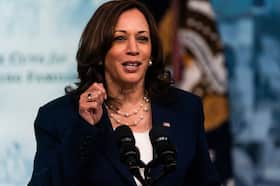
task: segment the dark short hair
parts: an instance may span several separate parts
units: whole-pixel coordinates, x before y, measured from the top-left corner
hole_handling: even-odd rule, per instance
[[[85,28],[80,39],[79,46],[76,57],[78,65],[78,75],[80,82],[77,83],[78,87],[74,92],[78,96],[82,93],[94,82],[99,82],[103,83],[106,89],[107,85],[104,76],[104,63],[105,56],[112,45],[115,26],[116,26],[118,19],[122,13],[128,10],[136,8],[145,16],[149,26],[152,48],[151,57],[153,64],[147,69],[145,80],[145,89],[151,98],[158,98],[166,92],[172,81],[169,72],[165,71],[165,68],[163,51],[158,32],[156,23],[151,13],[144,4],[135,0],[113,0],[103,4],[98,8],[90,19]]]

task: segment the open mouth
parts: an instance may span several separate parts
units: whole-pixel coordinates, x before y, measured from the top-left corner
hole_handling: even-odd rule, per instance
[[[133,72],[136,71],[141,64],[141,62],[135,61],[127,61],[129,62],[124,62],[122,65],[124,66],[125,70],[129,72]]]

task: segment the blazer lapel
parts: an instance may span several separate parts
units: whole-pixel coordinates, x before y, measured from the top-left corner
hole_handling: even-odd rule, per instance
[[[152,110],[152,125],[155,126],[161,126],[169,123],[171,125],[168,127],[172,127],[172,121],[174,120],[173,118],[174,116],[171,110],[166,107],[165,107],[162,105],[155,103],[152,102],[151,104]]]
[[[153,127],[162,126],[168,127],[171,130],[167,130],[168,135],[171,139],[175,137],[173,132],[172,131],[173,126],[175,121],[176,115],[169,106],[155,103],[152,102],[151,104],[152,110],[152,123]],[[162,167],[158,165],[155,167],[153,167],[151,172],[152,176],[153,179],[160,175],[162,170]],[[160,181],[161,179],[157,180]]]
[[[162,105],[155,103],[151,103],[152,111],[152,123],[153,127],[162,126],[169,128],[171,130],[167,130],[169,137],[171,138],[175,137],[174,134],[174,132],[172,132],[176,123],[176,112],[169,108],[171,107],[167,105]]]
[[[106,127],[104,131],[104,140],[103,138],[102,143],[100,146],[104,153],[105,158],[107,158],[112,165],[113,168],[127,181],[129,185],[136,185],[133,176],[129,171],[126,165],[124,164],[120,161],[120,157],[119,150],[117,146],[115,137],[114,136],[114,132],[109,118],[107,113],[106,109],[103,109],[104,112],[102,120],[102,125],[103,123],[105,128]]]

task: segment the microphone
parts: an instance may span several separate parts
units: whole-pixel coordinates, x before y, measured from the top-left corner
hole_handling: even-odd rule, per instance
[[[176,169],[176,150],[174,145],[172,145],[166,131],[166,127],[161,126],[159,127],[153,127],[150,132],[149,134],[153,148],[155,152],[155,158],[157,162],[163,165],[164,174],[166,174]]]
[[[120,158],[122,162],[126,165],[131,173],[144,185],[144,180],[141,175],[139,169],[143,164],[143,163],[140,159],[140,153],[138,149],[135,145],[135,139],[131,130],[128,126],[124,125],[121,125],[115,129],[115,135],[118,147],[119,147],[120,153]]]
[[[120,152],[120,158],[122,162],[128,166],[129,170],[139,169],[140,154],[139,151],[135,145],[135,140],[133,134],[131,130],[128,126],[124,125],[121,125],[115,129],[115,134],[118,146],[119,146]]]

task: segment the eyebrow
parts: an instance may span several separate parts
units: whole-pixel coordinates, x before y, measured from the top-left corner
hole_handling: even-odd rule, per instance
[[[127,31],[123,30],[117,30],[113,33],[119,32],[123,33],[127,33]],[[140,31],[136,32],[139,34],[144,33],[150,33],[148,31],[142,30],[144,31]]]

